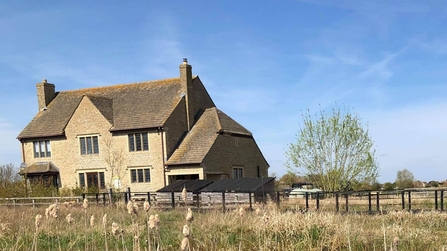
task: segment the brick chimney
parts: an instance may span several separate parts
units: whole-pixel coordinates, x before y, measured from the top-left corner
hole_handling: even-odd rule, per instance
[[[187,59],[188,58],[183,58],[183,63],[179,66],[180,70],[180,81],[183,86],[183,91],[185,92],[186,110],[187,116],[187,120],[188,132],[191,128],[194,120],[194,114],[192,110],[193,99],[192,74],[192,66],[188,64]]]
[[[39,111],[41,111],[45,109],[54,98],[55,96],[55,85],[50,83],[49,84],[45,78],[41,83],[36,83],[37,93],[38,107]]]

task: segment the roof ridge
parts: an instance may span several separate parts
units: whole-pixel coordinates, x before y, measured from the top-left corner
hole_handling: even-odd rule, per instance
[[[85,92],[89,92],[97,90],[106,89],[118,88],[123,87],[131,87],[135,85],[148,84],[154,83],[166,82],[166,84],[172,84],[172,82],[176,80],[181,80],[179,79],[181,78],[178,77],[174,78],[170,78],[155,80],[151,80],[139,82],[122,83],[105,86],[90,87],[73,90],[69,90],[61,91],[60,92],[66,93]]]

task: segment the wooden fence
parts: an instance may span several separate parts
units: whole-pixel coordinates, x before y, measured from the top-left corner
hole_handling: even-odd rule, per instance
[[[102,193],[82,194],[82,196],[65,197],[46,197],[0,198],[0,206],[33,206],[33,207],[58,203],[71,205],[82,204],[83,199],[87,198],[91,204],[96,202],[97,205],[108,206],[119,202],[126,203],[131,200],[141,203],[146,200],[153,206],[163,209],[170,209],[182,206],[194,207],[203,209],[220,208],[224,211],[241,205],[245,205],[252,210],[255,203],[264,203],[269,201],[276,204],[277,207],[283,210],[318,211],[351,212],[385,213],[389,211],[401,210],[418,211],[425,210],[423,211],[431,210],[444,211],[445,207],[445,197],[447,193],[445,189],[404,190],[382,191],[363,191],[347,192],[325,193],[304,193],[302,197],[298,198],[287,197],[287,194],[279,191],[275,192],[273,196],[262,198],[257,197],[252,193],[218,192],[187,193],[187,197],[184,201],[180,192],[157,193],[155,192],[133,192],[128,188],[125,192],[115,193],[111,190],[106,193]]]

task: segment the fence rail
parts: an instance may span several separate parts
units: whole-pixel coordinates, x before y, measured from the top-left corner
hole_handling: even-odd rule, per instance
[[[33,206],[33,207],[58,203],[70,205],[77,205],[82,203],[83,199],[87,198],[92,203],[96,202],[99,205],[108,206],[120,202],[126,203],[130,200],[138,202],[148,201],[151,205],[164,209],[168,209],[183,206],[202,208],[217,208],[221,207],[224,211],[240,205],[246,205],[253,210],[253,204],[270,200],[275,203],[280,208],[286,210],[291,209],[295,210],[308,211],[361,212],[375,213],[376,212],[384,213],[395,210],[407,210],[412,211],[425,210],[423,211],[432,210],[444,211],[445,207],[445,203],[446,189],[375,191],[337,192],[333,193],[322,192],[318,193],[305,193],[300,197],[297,198],[289,197],[281,191],[277,191],[268,196],[260,197],[252,193],[218,192],[187,193],[187,197],[184,201],[180,192],[161,193],[151,192],[131,192],[129,187],[125,192],[115,193],[111,191],[104,193],[85,193],[81,196],[63,197],[38,197],[0,198],[0,206]]]

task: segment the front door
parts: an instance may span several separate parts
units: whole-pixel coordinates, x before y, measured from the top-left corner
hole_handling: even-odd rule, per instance
[[[90,173],[86,173],[87,179],[87,187],[90,188],[94,188],[92,187],[98,188],[98,173],[96,172],[92,172]]]

